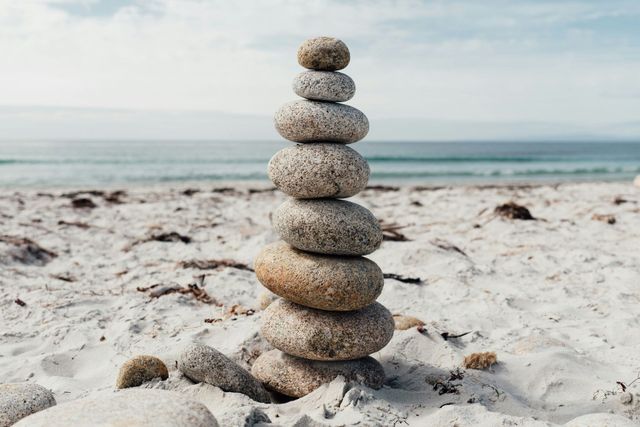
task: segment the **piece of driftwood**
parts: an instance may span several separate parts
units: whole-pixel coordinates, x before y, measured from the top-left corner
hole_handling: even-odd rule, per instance
[[[137,287],[137,291],[140,292],[147,293],[151,299],[159,298],[163,296],[176,293],[184,295],[192,295],[197,300],[204,303],[218,306],[222,306],[222,304],[208,294],[205,290],[194,283],[195,284],[190,284],[185,287],[177,285],[167,285],[157,284],[147,287]]]

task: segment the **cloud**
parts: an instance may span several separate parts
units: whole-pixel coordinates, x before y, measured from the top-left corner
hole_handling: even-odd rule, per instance
[[[640,29],[628,23],[640,19],[640,4],[636,1],[474,1],[308,0],[247,0],[235,2],[220,0],[22,0],[0,0],[0,57],[2,105],[155,111],[185,111],[270,116],[280,104],[292,98],[291,79],[301,70],[294,59],[298,43],[311,36],[327,34],[345,39],[352,52],[352,63],[345,71],[355,79],[358,91],[352,103],[374,119],[434,120],[444,123],[551,123],[569,128],[619,129],[614,124],[637,119],[640,103],[640,69]],[[423,126],[413,126],[415,138],[431,138]],[[448,130],[450,137],[470,135],[452,125]]]

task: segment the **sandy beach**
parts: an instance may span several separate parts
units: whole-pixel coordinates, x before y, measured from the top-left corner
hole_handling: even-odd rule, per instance
[[[303,398],[279,404],[265,404],[203,384],[192,384],[174,366],[181,348],[196,340],[216,348],[247,368],[270,346],[259,337],[261,287],[252,270],[252,262],[262,246],[278,239],[270,226],[270,214],[286,197],[265,184],[200,184],[115,189],[0,189],[0,383],[31,381],[52,389],[59,404],[82,397],[112,394],[119,365],[137,354],[157,355],[169,366],[169,380],[151,382],[142,387],[176,390],[205,404],[224,427],[263,424],[290,426],[358,425],[411,426],[438,425],[476,426],[515,425],[622,426],[640,423],[640,351],[640,189],[629,183],[589,183],[534,186],[371,187],[352,199],[371,210],[381,220],[387,239],[370,258],[380,265],[387,278],[379,301],[396,314],[415,316],[425,322],[424,327],[396,331],[390,344],[373,356],[383,364],[387,378],[382,389],[374,390],[337,379]],[[464,369],[461,364],[466,354],[494,351],[499,362],[486,370]],[[495,207],[511,201],[527,208],[535,220],[509,219],[496,214]]]

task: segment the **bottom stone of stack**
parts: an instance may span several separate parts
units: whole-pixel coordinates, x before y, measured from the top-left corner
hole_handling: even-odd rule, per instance
[[[305,307],[284,299],[280,299],[273,302],[264,312],[261,331],[264,338],[274,347],[290,355],[306,359],[322,361],[334,361],[358,359],[379,351],[386,346],[393,336],[395,324],[391,313],[383,306],[376,302],[358,310],[346,312],[331,312]]]
[[[252,366],[252,374],[268,388],[285,395],[296,398],[304,396],[312,392],[323,384],[328,383],[340,375],[348,381],[357,382],[378,390],[382,385],[385,377],[384,368],[374,359],[369,357],[353,360],[328,362],[307,360],[288,355],[278,350],[271,350],[258,357]]]

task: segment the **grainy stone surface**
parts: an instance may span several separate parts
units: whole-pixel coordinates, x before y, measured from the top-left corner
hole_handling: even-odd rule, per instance
[[[139,355],[127,361],[121,367],[116,382],[116,388],[120,389],[132,387],[136,387],[155,378],[160,378],[165,381],[168,377],[168,371],[166,365],[158,357],[143,355]]]
[[[277,299],[278,299],[278,295],[276,295],[270,291],[266,290],[259,294],[257,303],[258,309],[263,310],[267,308],[271,303]]]
[[[378,390],[383,384],[385,377],[384,369],[376,360],[370,357],[347,361],[324,362],[307,360],[288,355],[278,350],[273,350],[262,354],[257,358],[252,367],[252,374],[269,388],[290,397],[302,397],[312,392],[323,384],[330,382],[339,375],[343,376],[346,381],[357,382]]]
[[[393,317],[395,324],[395,330],[406,330],[411,328],[425,325],[425,323],[416,317],[410,316],[394,314]]]
[[[314,70],[318,70],[333,71],[343,69],[349,64],[350,58],[350,53],[348,48],[345,43],[338,39],[330,37],[317,37],[305,41],[299,48],[297,53],[298,63],[303,67]]]
[[[374,302],[381,292],[384,284],[383,273],[376,263],[364,257],[341,257],[308,253],[296,249],[284,242],[276,242],[265,247],[255,260],[255,271],[260,282],[271,291],[293,302],[306,306],[329,311],[342,311],[357,310]]]
[[[20,427],[62,427],[89,426],[114,427],[217,427],[218,423],[215,418],[203,404],[185,399],[178,393],[163,390],[145,389],[128,389],[119,391],[107,396],[101,395],[76,400],[59,405],[25,418],[15,426]]]
[[[313,360],[351,360],[360,358],[379,351],[391,340],[394,330],[394,322],[391,314],[387,309],[377,302],[359,310],[347,312],[335,312],[319,310],[302,306],[280,298],[271,304],[263,313],[262,335],[274,347],[290,355]]]
[[[41,411],[57,404],[51,391],[35,383],[8,383],[6,384],[0,384],[0,427],[4,427],[11,426],[19,420],[34,413]]]
[[[360,192],[366,187],[370,173],[369,165],[363,157],[354,150],[342,144],[323,143],[297,145],[285,148],[276,153],[270,161],[268,167],[268,173],[271,180],[279,189],[290,196],[297,198],[315,198],[334,197],[341,198],[350,197]]]
[[[251,374],[221,353],[213,348],[202,344],[194,343],[187,346],[180,355],[178,362],[178,369],[186,376],[195,382],[202,382],[219,387],[224,391],[240,393],[244,394],[259,402],[270,402],[270,397],[264,388]]]
[[[311,100],[334,102],[346,102],[354,96],[356,88],[354,81],[347,75],[339,72],[321,71],[307,71],[295,76],[293,83],[293,89],[296,94],[304,98]]]
[[[297,248],[306,251],[324,254],[343,255],[366,255],[376,250],[382,242],[382,233],[379,223],[373,214],[364,207],[348,201],[328,199],[289,199],[276,209],[272,219],[274,228],[283,240]]]
[[[356,108],[343,104],[306,100],[297,100],[285,104],[277,111],[274,118],[276,130],[285,138],[291,141],[303,143],[314,142],[334,142],[347,144],[356,142],[365,137],[369,129],[369,123],[367,117]]]

